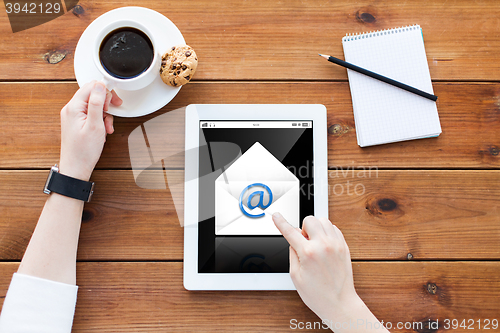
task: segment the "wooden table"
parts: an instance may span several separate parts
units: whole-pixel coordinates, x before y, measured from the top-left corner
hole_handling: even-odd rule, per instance
[[[140,189],[134,182],[126,142],[131,131],[153,117],[192,103],[319,103],[327,106],[330,185],[364,184],[363,194],[330,193],[330,219],[342,230],[351,249],[356,289],[378,318],[395,326],[399,322],[422,322],[424,327],[400,331],[435,332],[428,322],[439,320],[439,331],[445,331],[447,318],[477,329],[489,320],[500,318],[500,20],[499,1],[410,1],[406,2],[352,1],[236,1],[232,0],[164,1],[82,1],[68,13],[46,24],[13,34],[3,6],[0,15],[0,295],[3,299],[31,235],[46,197],[41,190],[50,166],[58,161],[60,140],[59,111],[78,88],[73,71],[74,50],[81,33],[97,16],[120,6],[139,5],[162,12],[178,26],[188,43],[197,51],[200,61],[194,80],[182,89],[172,102],[152,115],[133,119],[115,118],[115,134],[109,136],[101,159],[92,177],[98,186],[93,202],[85,206],[78,256],[78,301],[74,324],[74,332],[182,332],[289,331],[290,321],[313,322],[320,320],[302,303],[296,292],[187,292],[182,285],[183,237],[169,191]],[[438,138],[404,142],[362,149],[357,145],[350,93],[345,70],[316,56],[319,52],[344,58],[340,39],[347,33],[372,31],[418,23],[422,29],[443,132]],[[181,179],[183,164],[181,159],[168,165]],[[360,179],[357,170],[370,167],[378,172]],[[455,332],[471,332],[459,326]]]

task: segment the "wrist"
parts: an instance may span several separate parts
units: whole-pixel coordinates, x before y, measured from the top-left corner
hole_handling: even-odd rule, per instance
[[[328,325],[331,330],[337,333],[342,333],[347,332],[351,333],[360,332],[366,332],[365,327],[373,327],[378,320],[374,316],[356,292],[354,294],[343,301],[335,303],[338,304],[329,310],[330,317],[322,320]]]
[[[81,180],[85,181],[89,181],[92,171],[93,170],[88,170],[85,168],[79,165],[73,163],[69,163],[63,160],[61,160],[59,166],[59,172],[64,175]]]
[[[339,319],[351,319],[355,316],[360,314],[360,309],[362,309],[365,305],[361,298],[355,293],[349,297],[345,300],[337,303],[341,306],[333,311],[338,314]]]

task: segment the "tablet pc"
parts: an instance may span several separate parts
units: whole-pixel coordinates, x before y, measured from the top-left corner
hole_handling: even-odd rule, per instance
[[[326,109],[323,105],[258,105],[189,105],[186,109],[184,220],[184,287],[188,290],[295,290],[289,274],[289,245],[272,222],[272,214],[278,211],[295,227],[301,227],[303,218],[309,215],[328,217],[327,146]]]

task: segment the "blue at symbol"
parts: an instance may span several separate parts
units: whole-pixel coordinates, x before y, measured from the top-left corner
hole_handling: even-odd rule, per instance
[[[243,197],[249,188],[256,187],[256,186],[264,188],[268,192],[269,196],[269,200],[267,204],[268,205],[264,205],[264,191],[256,191],[250,194],[247,200],[247,207],[252,210],[259,206],[263,210],[270,206],[272,202],[273,198],[271,189],[267,186],[261,183],[256,183],[249,185],[241,192],[239,200],[239,206],[244,215],[249,216],[247,217],[254,218],[263,217],[266,213],[262,213],[257,215],[253,215],[249,213],[244,209],[243,202]],[[256,206],[251,204],[252,198],[257,195],[259,196],[259,201]]]

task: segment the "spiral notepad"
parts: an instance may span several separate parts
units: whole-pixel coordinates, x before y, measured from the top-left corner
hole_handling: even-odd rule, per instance
[[[441,132],[441,128],[436,103],[428,99],[348,69],[349,84],[351,92],[358,144],[361,147],[422,138],[438,136]],[[347,36],[342,39],[344,52],[346,61],[353,64],[427,92],[433,95],[433,90],[420,25],[412,26]]]

